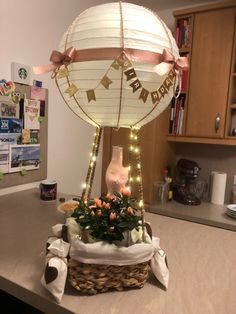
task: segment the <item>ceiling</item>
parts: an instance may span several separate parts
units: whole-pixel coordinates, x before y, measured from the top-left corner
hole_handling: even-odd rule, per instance
[[[134,3],[140,5],[141,5],[156,11],[170,9],[175,9],[177,8],[203,4],[215,2],[223,2],[225,1],[213,0],[126,0],[128,1],[123,1],[126,2]],[[109,1],[107,2],[111,2],[113,1]]]

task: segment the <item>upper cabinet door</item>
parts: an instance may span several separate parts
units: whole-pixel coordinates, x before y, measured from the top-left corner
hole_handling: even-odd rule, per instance
[[[224,137],[225,120],[227,105],[227,96],[231,63],[231,57],[232,53],[235,21],[235,8],[223,9],[196,13],[194,20],[194,27],[192,43],[191,64],[186,124],[186,136],[205,137]]]

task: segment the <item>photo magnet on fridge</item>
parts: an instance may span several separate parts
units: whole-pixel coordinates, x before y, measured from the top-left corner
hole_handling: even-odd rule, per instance
[[[30,85],[31,67],[26,65],[21,64],[14,62],[12,62],[11,65],[11,80],[14,82],[22,84]]]

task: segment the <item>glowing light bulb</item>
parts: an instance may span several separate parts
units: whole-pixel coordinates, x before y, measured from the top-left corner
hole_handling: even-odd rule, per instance
[[[96,161],[96,156],[93,156],[92,159],[92,161]]]
[[[143,200],[141,200],[139,201],[139,205],[141,208],[144,204],[143,205]]]
[[[140,163],[138,163],[137,166],[138,169],[142,168],[141,167]]]
[[[139,183],[141,180],[140,176],[136,176],[138,177],[136,178]]]
[[[86,183],[83,183],[82,186],[82,188],[86,188],[87,187]]]

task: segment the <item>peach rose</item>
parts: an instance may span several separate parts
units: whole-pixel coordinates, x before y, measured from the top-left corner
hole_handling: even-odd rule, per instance
[[[109,218],[111,221],[116,219],[116,213],[110,213]]]
[[[102,201],[100,199],[96,198],[94,198],[94,201],[97,207],[102,208]]]

